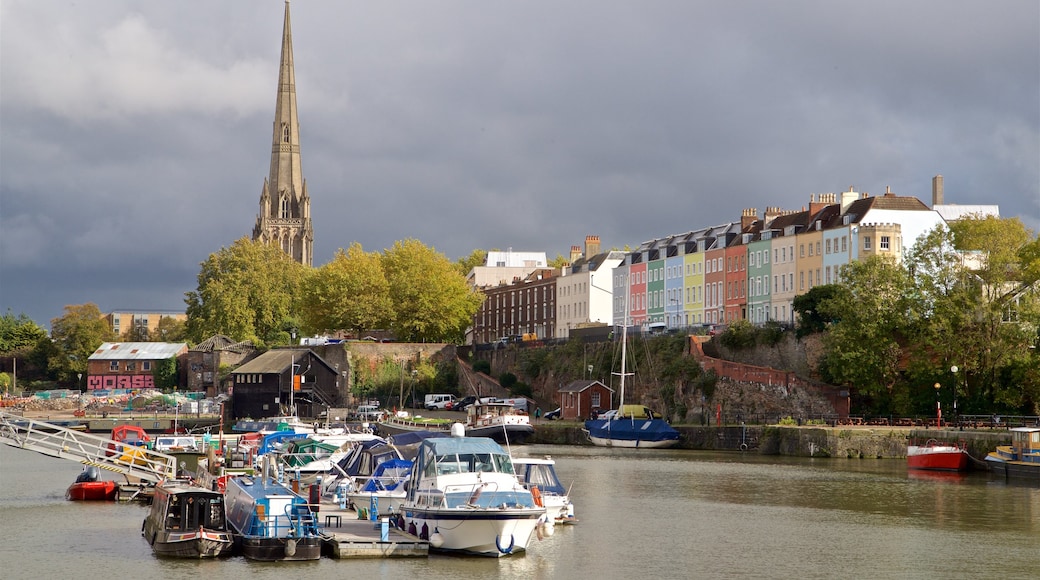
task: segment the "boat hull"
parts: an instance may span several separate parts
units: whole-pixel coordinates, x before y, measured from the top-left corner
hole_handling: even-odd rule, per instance
[[[473,427],[467,426],[465,430],[466,436],[471,437],[487,437],[492,439],[501,444],[523,444],[534,434],[534,427],[530,425],[515,424],[517,425],[492,425],[477,427]]]
[[[86,482],[77,482],[70,485],[66,492],[66,499],[76,501],[115,501],[118,491],[118,485],[113,481],[90,481]]]
[[[679,441],[679,433],[665,421],[661,419],[638,419],[623,418],[619,419],[598,419],[585,422],[585,431],[593,445],[608,447],[639,448],[666,448],[674,446]]]
[[[181,532],[164,531],[157,534],[150,543],[156,555],[166,557],[197,559],[202,558],[211,558],[230,555],[233,547],[233,540],[230,533],[205,530]]]
[[[962,448],[950,445],[931,445],[919,446],[909,445],[907,452],[907,464],[910,469],[925,470],[954,471],[966,471],[969,467],[969,454]]]
[[[431,549],[444,552],[454,552],[491,557],[499,557],[518,554],[526,550],[539,525],[544,524],[545,508],[486,509],[451,508],[439,509],[411,509],[406,506],[401,517],[406,531],[422,539],[430,541]]]
[[[249,559],[259,561],[306,561],[319,559],[321,555],[322,538],[315,536],[307,536],[299,538],[275,538],[251,536],[236,536],[236,552]]]

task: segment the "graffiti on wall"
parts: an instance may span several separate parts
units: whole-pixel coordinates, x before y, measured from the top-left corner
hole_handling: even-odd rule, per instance
[[[123,389],[150,389],[154,388],[154,380],[152,375],[90,375],[87,379],[87,384],[88,390]]]

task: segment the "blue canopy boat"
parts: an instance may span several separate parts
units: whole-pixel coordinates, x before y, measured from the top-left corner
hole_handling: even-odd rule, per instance
[[[229,478],[226,487],[226,501],[229,523],[234,532],[235,545],[239,553],[250,559],[264,561],[295,561],[320,559],[324,535],[318,530],[316,507],[309,505],[307,500],[284,484],[268,476],[270,462],[268,460],[258,477],[240,476]]]

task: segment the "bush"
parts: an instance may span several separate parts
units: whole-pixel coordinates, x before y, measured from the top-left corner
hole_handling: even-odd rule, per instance
[[[473,362],[472,369],[476,372],[482,373],[490,375],[491,371],[491,365],[490,361],[484,359],[480,359]]]

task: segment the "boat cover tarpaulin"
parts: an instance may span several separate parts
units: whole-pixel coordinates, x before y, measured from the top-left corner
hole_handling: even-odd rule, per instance
[[[586,421],[585,426],[590,436],[607,439],[630,441],[661,441],[678,440],[680,434],[665,421],[660,419],[649,420],[641,419],[623,418],[619,419],[600,419]]]

